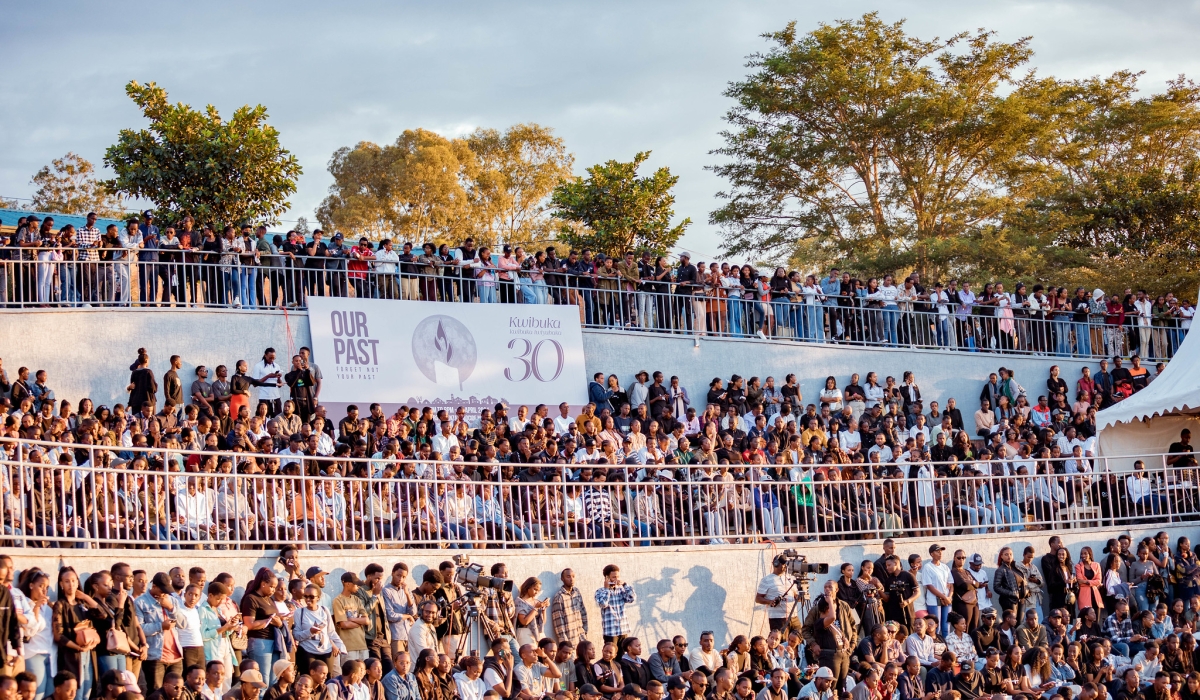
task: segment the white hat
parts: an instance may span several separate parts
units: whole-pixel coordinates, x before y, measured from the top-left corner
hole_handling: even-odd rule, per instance
[[[1093,300],[1099,300],[1105,297],[1104,291],[1098,288],[1092,292],[1092,296]]]
[[[814,678],[833,679],[835,677],[831,669],[827,667],[822,666],[815,672]]]

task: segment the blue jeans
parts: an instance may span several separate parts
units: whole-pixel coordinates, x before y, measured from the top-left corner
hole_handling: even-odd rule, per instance
[[[1076,340],[1076,355],[1083,356],[1091,356],[1090,331],[1090,324],[1076,322],[1072,324]]]
[[[823,307],[815,304],[805,304],[804,309],[806,323],[805,334],[806,339],[817,341],[823,341],[824,337]]]
[[[727,302],[728,328],[722,329],[728,334],[739,336],[743,335],[743,304],[741,298],[728,298]]]
[[[97,675],[102,676],[106,671],[113,670],[126,670],[126,665],[127,657],[123,655],[97,655]]]
[[[479,296],[480,303],[497,303],[495,286],[487,286],[483,283],[480,283],[477,288]]]
[[[274,664],[281,656],[275,647],[274,639],[249,638],[245,655],[256,661],[264,678],[264,682],[271,686],[276,680],[272,674],[272,668]]]
[[[468,540],[470,533],[467,527],[448,523],[444,527],[443,531],[447,538],[452,540],[447,546],[452,549],[462,548],[473,549],[473,544],[466,542],[459,544],[453,540]]]
[[[76,695],[76,700],[89,700],[96,676],[91,662],[92,654],[80,654],[80,676],[78,679],[78,687]]]
[[[253,266],[244,266],[239,269],[239,294],[241,303],[244,308],[254,308],[257,302],[256,293],[256,286],[258,274],[258,268]]]
[[[168,526],[164,525],[152,525],[151,530],[154,539],[164,542],[176,542],[177,538],[171,534]],[[170,545],[159,545],[159,549],[181,549],[177,543]]]
[[[947,316],[946,318],[939,317],[935,324],[935,341],[938,347],[949,347],[950,343],[950,334],[949,336],[950,320]]]
[[[1056,338],[1056,354],[1063,356],[1067,356],[1071,355],[1071,346],[1069,334],[1072,324],[1068,322],[1052,321],[1053,328]]]
[[[931,606],[927,605],[926,610],[928,614],[927,624],[930,618],[937,621],[939,626],[938,629],[940,634],[944,637],[948,632],[948,614],[950,611],[950,606]]]
[[[33,674],[37,681],[35,695],[35,700],[42,700],[53,693],[53,676],[50,671],[51,663],[51,658],[49,654],[33,654],[25,657],[26,663],[26,670]]]
[[[898,340],[897,325],[899,317],[898,307],[894,306],[885,306],[882,312],[883,316],[885,339],[888,345],[894,346],[898,344]]]

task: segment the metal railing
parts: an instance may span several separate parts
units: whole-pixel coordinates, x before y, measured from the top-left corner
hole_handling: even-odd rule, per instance
[[[584,327],[660,333],[749,338],[760,336],[799,342],[1097,358],[1138,352],[1144,360],[1169,360],[1187,333],[1181,318],[1129,318],[1124,325],[1105,325],[1103,316],[1091,315],[1083,322],[1067,311],[1048,312],[977,305],[969,309],[950,303],[940,310],[928,301],[889,302],[845,295],[823,302],[803,294],[756,302],[747,291],[717,287],[657,282],[635,285],[612,275],[582,276],[553,272],[536,275],[487,267],[487,278],[477,278],[482,268],[446,267],[435,275],[396,271],[376,263],[297,257],[293,266],[222,264],[203,260],[220,254],[173,253],[195,257],[197,261],[53,260],[0,261],[0,306],[70,308],[97,307],[243,308],[304,308],[309,296],[323,296],[489,303],[569,304],[578,306]],[[33,257],[38,249],[21,249]],[[368,269],[346,269],[359,263]]]
[[[685,466],[671,465],[492,465],[493,476],[479,481],[456,475],[455,466],[479,467],[479,463],[344,459],[331,457],[101,447],[4,439],[8,457],[0,461],[0,545],[37,547],[112,547],[270,549],[287,543],[326,547],[509,548],[729,544],[1016,532],[1032,529],[1079,529],[1200,520],[1200,468],[1167,465],[1168,455],[1146,455],[1144,476],[1110,470],[1107,459],[1036,461],[1034,474],[1007,474],[1010,462],[832,465]],[[54,465],[60,454],[72,454],[80,465]],[[536,479],[524,470],[541,470]]]

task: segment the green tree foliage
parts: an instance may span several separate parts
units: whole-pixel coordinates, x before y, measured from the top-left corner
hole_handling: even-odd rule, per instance
[[[274,223],[288,208],[288,197],[296,192],[296,181],[302,170],[296,158],[280,145],[277,130],[266,123],[267,111],[262,105],[241,107],[225,122],[211,104],[203,112],[181,103],[169,104],[166,91],[152,82],[144,86],[131,80],[125,90],[150,122],[149,129],[121,131],[117,143],[107,149],[104,161],[117,176],[103,184],[112,191],[152,200],[163,217],[172,219],[189,213],[200,221],[218,225],[251,222]]]
[[[1042,98],[1054,122],[1055,138],[1045,144],[1046,177],[1041,191],[1011,222],[1012,228],[1048,238],[1060,246],[1086,254],[1086,260],[1068,273],[1079,283],[1163,290],[1194,289],[1200,276],[1200,86],[1182,77],[1169,82],[1165,93],[1138,96],[1139,74],[1122,70],[1108,77],[1058,83],[1047,82]]]
[[[526,244],[545,241],[555,236],[557,226],[548,213],[548,197],[559,182],[572,176],[573,156],[568,152],[562,139],[554,135],[552,129],[535,124],[516,124],[502,133],[493,129],[478,129],[467,138],[467,144],[477,160],[477,173],[468,186],[473,206],[478,240],[493,245],[497,243]]]
[[[109,218],[121,218],[124,214],[120,195],[111,192],[101,183],[96,180],[93,164],[75,153],[68,153],[61,158],[53,160],[51,164],[43,167],[33,176],[31,183],[37,187],[30,208],[36,211],[69,214],[85,214],[93,211],[99,216]]]
[[[691,223],[690,218],[672,225],[674,198],[672,190],[678,180],[665,166],[647,177],[637,177],[639,167],[650,155],[649,151],[637,153],[631,162],[610,161],[587,168],[587,176],[562,182],[555,188],[551,198],[554,216],[562,221],[557,239],[573,247],[580,248],[586,247],[610,255],[620,255],[626,250],[648,250],[656,254],[664,254],[672,248]]]
[[[335,183],[316,212],[322,226],[378,239],[389,236],[416,241],[454,241],[472,232],[469,198],[464,184],[476,171],[475,158],[464,140],[447,138],[423,129],[404,131],[393,145],[381,146],[363,141],[352,148],[344,147],[335,152],[328,166]]]
[[[714,152],[727,160],[712,169],[729,181],[728,203],[710,216],[729,235],[724,247],[729,253],[791,257],[810,265],[849,259],[865,274],[912,267],[934,277],[972,265],[982,241],[994,246],[999,240],[988,233],[1032,184],[1027,174],[1038,165],[1024,158],[1030,146],[1044,138],[1045,125],[1029,103],[1030,76],[1018,74],[1031,55],[1027,39],[1005,44],[986,31],[926,41],[906,34],[902,22],[886,25],[873,13],[856,20],[824,25],[801,37],[793,24],[766,36],[775,46],[750,58],[751,75],[725,92],[737,102],[727,116],[726,145]]]
[[[553,235],[554,225],[547,212],[547,199],[557,181],[570,176],[573,159],[551,129],[535,124],[517,124],[502,132],[480,128],[464,139],[450,139],[422,129],[405,131],[394,144],[382,146],[367,142],[336,151],[329,165],[335,181],[316,215],[323,226],[380,238],[389,235],[403,240],[449,242],[473,236],[482,244],[509,243],[519,244],[545,240]]]

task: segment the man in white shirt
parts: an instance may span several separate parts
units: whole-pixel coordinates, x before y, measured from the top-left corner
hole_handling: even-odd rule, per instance
[[[180,522],[181,529],[186,530],[191,539],[210,539],[213,532],[212,514],[216,503],[215,493],[211,489],[199,490],[196,477],[188,477],[186,491],[176,495],[176,515]]]
[[[978,606],[980,610],[994,609],[991,587],[991,580],[987,573],[983,568],[983,558],[979,553],[975,553],[970,557],[967,568],[969,572],[976,581],[985,584],[982,588],[977,590],[977,592],[982,591],[978,596]]]
[[[440,425],[441,432],[433,437],[431,441],[432,450],[440,454],[442,459],[449,459],[450,447],[461,447],[457,437],[451,431],[451,425],[449,421],[442,421]]]
[[[509,428],[514,433],[524,432],[526,424],[529,422],[528,415],[528,407],[524,405],[517,408],[517,416],[509,419]]]
[[[391,239],[385,239],[380,243],[380,248],[375,254],[374,268],[381,298],[386,299],[400,299],[399,287],[397,283],[397,275],[399,268],[399,254],[394,250]]]
[[[795,597],[791,591],[793,582],[783,576],[786,566],[786,561],[780,556],[774,559],[772,563],[772,573],[765,576],[759,583],[756,590],[755,603],[766,606],[770,630],[786,630],[788,626],[788,613],[792,611]]]
[[[438,649],[438,640],[436,630],[438,611],[438,606],[434,601],[428,600],[420,604],[420,618],[410,626],[408,638],[408,651],[411,656],[418,657],[425,648]]]
[[[947,618],[951,604],[951,572],[949,567],[941,561],[945,547],[935,543],[928,548],[930,560],[922,566],[919,583],[925,592],[925,603],[930,623],[937,626],[933,629],[943,637],[948,633],[948,623]]]
[[[706,669],[710,674],[723,666],[720,652],[714,648],[715,637],[712,631],[703,631],[700,637],[699,646],[692,649],[688,654],[689,667],[694,670]]]
[[[535,700],[543,695],[543,678],[560,678],[561,674],[553,660],[548,657],[544,648],[528,644],[520,646],[520,659],[513,670],[516,679],[520,681],[521,687],[520,693],[515,697],[521,700]]]
[[[571,425],[575,424],[574,419],[569,416],[569,405],[565,402],[559,404],[560,416],[553,418],[555,429],[559,434],[566,434],[569,430]]]
[[[886,436],[881,432],[875,433],[875,444],[870,447],[867,453],[868,461],[873,454],[879,453],[879,463],[887,464],[893,462],[893,451],[886,443]]]
[[[254,379],[267,384],[258,387],[258,404],[267,403],[269,408],[269,416],[277,416],[282,412],[281,391],[283,373],[281,368],[275,363],[276,356],[275,349],[269,347],[265,351],[262,359],[252,368],[251,375]]]

